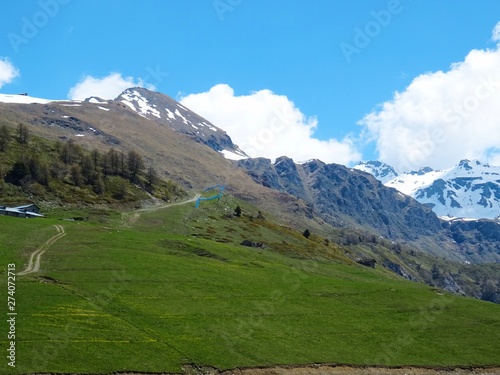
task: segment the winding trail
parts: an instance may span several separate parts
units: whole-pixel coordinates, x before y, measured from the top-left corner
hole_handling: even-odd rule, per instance
[[[60,225],[54,225],[58,233],[46,241],[44,244],[31,254],[27,268],[23,271],[17,273],[18,276],[25,275],[33,273],[38,272],[40,268],[40,264],[41,256],[48,250],[50,246],[58,240],[66,235],[64,228]]]
[[[122,214],[122,219],[126,226],[132,226],[138,220],[141,213],[147,212],[151,212],[166,208],[190,203],[194,203],[202,195],[196,194],[195,196],[184,201],[153,206],[140,209],[136,210],[126,213]]]
[[[64,228],[60,225],[54,225],[58,233],[47,240],[44,244],[31,254],[29,260],[28,265],[25,270],[16,274],[20,276],[38,272],[40,270],[40,266],[41,256],[48,250],[51,245],[66,235]],[[195,202],[201,196],[198,194],[193,197],[184,201],[155,206],[147,208],[136,210],[132,219],[134,222],[138,217],[140,212],[150,212],[158,210],[169,207],[191,203]]]
[[[184,201],[174,203],[170,203],[151,207],[139,209],[134,212],[149,212],[158,210],[169,207],[181,205],[196,202],[197,199],[201,197],[201,195],[197,193],[194,197]]]

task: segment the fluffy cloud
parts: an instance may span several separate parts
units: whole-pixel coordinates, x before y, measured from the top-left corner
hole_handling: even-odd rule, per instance
[[[140,78],[136,80],[132,77],[122,77],[122,75],[118,73],[110,73],[109,75],[103,78],[96,78],[90,75],[84,77],[73,87],[69,90],[68,97],[71,100],[83,100],[92,96],[96,96],[105,99],[113,99],[115,98],[128,88],[133,87],[144,87],[155,91],[155,86],[146,83]]]
[[[314,132],[317,126],[317,118],[305,116],[286,96],[278,95],[268,90],[257,91],[248,95],[236,96],[233,89],[225,84],[220,84],[213,87],[207,92],[189,95],[181,98],[181,103],[228,132],[232,139],[237,144],[251,157],[266,157],[272,159],[285,155],[291,157],[296,161],[304,161],[315,158],[328,162],[346,164],[360,160],[360,155],[356,150],[352,141],[348,138],[339,141],[335,139],[321,140],[314,138]]]
[[[0,57],[0,88],[5,85],[11,83],[15,78],[19,76],[19,72],[17,68],[6,58],[2,57]]]
[[[500,22],[498,22],[495,26],[492,33],[492,40],[498,43],[500,43]]]
[[[464,158],[477,159],[495,164],[500,160],[500,45],[494,49],[480,50],[472,50],[462,62],[452,64],[449,70],[423,74],[415,78],[403,93],[396,92],[391,101],[383,103],[381,107],[364,117],[360,122],[368,139],[376,141],[379,154],[379,159],[402,170],[409,170],[429,165],[434,168],[448,168]],[[493,31],[493,40],[500,42],[500,22]]]

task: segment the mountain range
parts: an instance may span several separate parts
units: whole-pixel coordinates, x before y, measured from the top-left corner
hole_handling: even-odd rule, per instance
[[[415,171],[400,173],[390,166],[379,161],[369,161],[358,164],[354,168],[371,174],[387,186],[392,187],[403,193],[412,197],[421,203],[430,207],[442,220],[471,219],[494,219],[500,217],[500,167],[491,165],[475,160],[468,160],[464,159],[451,168],[443,170],[434,170],[428,167]]]
[[[20,95],[0,95],[0,112],[2,122],[14,127],[19,123],[26,123],[34,135],[60,141],[72,140],[87,148],[115,148],[119,150],[136,150],[165,177],[176,182],[188,191],[195,193],[215,184],[224,185],[228,193],[261,209],[279,222],[300,230],[307,229],[348,247],[348,252],[353,259],[372,257],[380,264],[406,278],[439,286],[451,291],[479,296],[478,286],[471,285],[471,279],[452,273],[468,264],[500,263],[500,223],[491,219],[499,214],[486,215],[490,208],[498,213],[498,169],[473,161],[463,161],[453,169],[445,171],[433,171],[428,168],[403,175],[382,162],[366,162],[354,168],[313,160],[300,164],[285,156],[272,161],[264,158],[250,158],[234,143],[226,132],[168,96],[142,88],[129,88],[112,101],[93,97],[80,101],[52,101]],[[481,215],[459,215],[457,204],[466,208],[466,200],[460,198],[463,192],[474,192],[476,200],[485,204]],[[444,278],[431,278],[430,266],[447,262],[455,265]],[[489,218],[478,220],[444,220],[438,216]],[[439,204],[456,210],[442,213]]]

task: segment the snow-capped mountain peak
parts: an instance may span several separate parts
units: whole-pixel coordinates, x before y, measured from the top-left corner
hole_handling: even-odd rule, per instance
[[[364,162],[361,162],[353,168],[355,169],[372,174],[372,175],[385,184],[387,182],[392,180],[398,176],[397,171],[392,167],[382,162],[378,161],[368,161]]]
[[[188,109],[178,102],[166,95],[148,90],[143,88],[136,87],[127,89],[114,100],[126,106],[141,116],[150,120],[155,120],[172,128],[177,131],[187,135],[219,152],[226,158],[236,160],[249,157],[236,145],[232,141],[225,131],[215,126],[207,120]]]
[[[500,216],[500,167],[494,166],[475,160],[464,159],[452,168],[441,170],[434,170],[428,167],[415,171],[400,174],[391,180],[380,178],[380,174],[372,173],[369,168],[363,166],[355,168],[371,173],[387,186],[395,188],[401,192],[411,196],[423,204],[429,205],[438,216],[447,217],[469,218],[473,219],[484,218],[492,219]],[[377,165],[370,161],[370,165]]]

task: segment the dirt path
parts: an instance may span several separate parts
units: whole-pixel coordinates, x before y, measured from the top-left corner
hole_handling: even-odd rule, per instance
[[[40,264],[41,256],[47,251],[50,246],[58,240],[66,235],[64,228],[60,225],[54,225],[58,233],[45,242],[41,247],[31,254],[27,268],[23,271],[16,274],[19,276],[28,274],[38,272],[40,268]]]
[[[198,194],[197,193],[194,197],[184,201],[174,203],[170,203],[161,205],[144,208],[134,211],[136,212],[150,212],[158,210],[169,207],[181,205],[196,202],[196,200],[202,195]]]
[[[144,208],[125,213],[122,214],[122,219],[125,225],[129,227],[136,223],[139,218],[140,214],[146,212],[151,212],[166,208],[190,203],[194,203],[202,195],[196,194],[195,196],[187,200],[179,202],[174,203],[170,203],[159,205]]]

